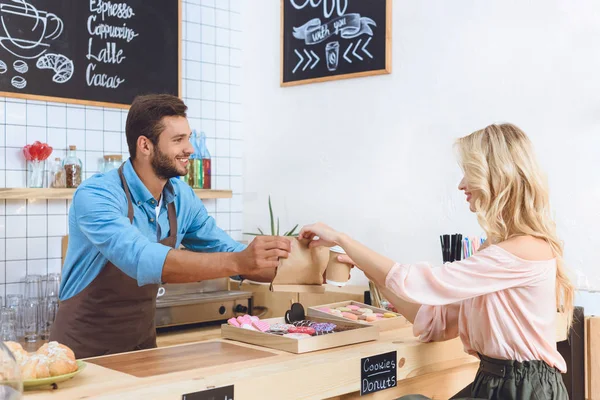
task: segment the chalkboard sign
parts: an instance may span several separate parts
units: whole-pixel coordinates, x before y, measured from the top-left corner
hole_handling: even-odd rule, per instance
[[[361,387],[360,392],[361,396],[367,394],[391,388],[397,386],[397,351],[387,353],[364,358],[361,359]]]
[[[234,400],[234,385],[228,386],[206,390],[201,391],[182,395],[182,400]]]
[[[391,73],[391,0],[282,0],[281,9],[281,27],[282,31],[281,54],[281,86],[288,86],[346,78]]]
[[[59,0],[55,1],[39,0],[0,0],[0,96],[127,108],[136,95],[148,93],[167,93],[180,96],[181,0]]]

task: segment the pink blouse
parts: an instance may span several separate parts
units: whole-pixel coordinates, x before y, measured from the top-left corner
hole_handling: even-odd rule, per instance
[[[386,277],[386,287],[403,299],[422,305],[415,318],[412,332],[422,341],[442,341],[460,336],[466,352],[475,356],[479,353],[494,358],[520,361],[541,360],[565,373],[566,369],[565,361],[556,348],[556,305],[555,294],[556,260],[532,261],[522,259],[496,245],[492,245],[464,260],[446,264],[439,268],[433,268],[427,264],[395,264]]]

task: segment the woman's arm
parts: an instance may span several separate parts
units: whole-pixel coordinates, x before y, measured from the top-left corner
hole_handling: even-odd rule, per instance
[[[446,305],[513,287],[530,285],[544,279],[553,272],[554,264],[550,263],[540,265],[536,263],[524,262],[507,251],[491,246],[464,260],[447,263],[437,268],[425,263],[409,264],[399,264],[359,243],[345,234],[340,233],[321,223],[301,228],[301,236],[312,240],[311,246],[328,246],[339,245],[378,286],[387,288],[397,296],[408,302],[430,305]]]

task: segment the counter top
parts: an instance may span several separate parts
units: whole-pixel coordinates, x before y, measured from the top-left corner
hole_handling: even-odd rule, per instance
[[[57,390],[26,391],[25,400],[98,398],[103,399],[180,399],[183,394],[220,386],[235,385],[235,399],[295,399],[354,398],[360,389],[360,366],[361,358],[394,351],[398,353],[398,387],[373,394],[371,398],[389,398],[417,391],[428,390],[427,395],[435,394],[441,398],[458,391],[473,379],[478,363],[477,359],[464,353],[459,339],[438,343],[420,343],[414,338],[410,327],[380,333],[380,340],[299,355],[220,339],[220,327],[210,326],[201,328],[174,331],[160,334],[158,338],[159,348],[85,360],[88,364],[86,369],[74,378],[59,385]]]

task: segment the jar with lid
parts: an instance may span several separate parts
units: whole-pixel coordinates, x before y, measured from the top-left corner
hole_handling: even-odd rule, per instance
[[[118,169],[121,165],[123,161],[122,160],[122,155],[118,155],[115,154],[111,155],[104,155],[101,167],[101,172],[104,173],[114,169]]]
[[[61,159],[57,157],[50,165],[50,177],[48,181],[51,188],[65,188],[66,184],[65,175],[65,171],[62,165]]]
[[[65,172],[66,188],[77,188],[81,184],[82,178],[82,164],[81,160],[77,157],[76,152],[76,146],[70,144],[69,149],[67,156],[63,162],[63,168]]]

